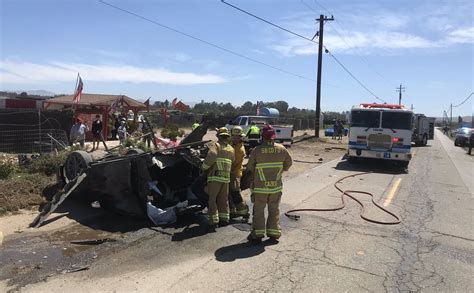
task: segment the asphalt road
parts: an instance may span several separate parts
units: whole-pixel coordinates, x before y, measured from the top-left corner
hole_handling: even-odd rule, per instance
[[[341,211],[304,213],[298,222],[282,216],[283,236],[279,244],[251,246],[246,243],[246,226],[221,228],[215,233],[205,235],[199,226],[191,226],[185,229],[144,229],[127,233],[122,243],[102,254],[91,266],[90,270],[69,274],[52,276],[44,281],[22,287],[26,292],[93,291],[177,291],[254,290],[326,292],[355,291],[474,291],[474,282],[473,183],[474,157],[466,155],[464,150],[455,146],[437,130],[435,139],[426,147],[414,148],[414,157],[407,172],[386,164],[370,164],[351,165],[343,160],[332,161],[285,182],[282,211],[294,208],[332,207],[340,205],[340,195],[332,185],[343,176],[369,171],[373,173],[345,180],[340,187],[371,192],[376,201],[401,217],[402,221],[400,225],[376,225],[360,219],[361,206],[349,199],[345,208]],[[364,214],[373,219],[391,221],[391,217],[375,209],[367,196],[359,196],[366,207]]]

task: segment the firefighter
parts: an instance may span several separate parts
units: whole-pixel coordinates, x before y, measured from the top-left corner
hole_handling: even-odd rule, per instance
[[[258,126],[257,127],[255,122],[251,122],[251,125],[247,132],[246,136],[251,139],[260,139],[260,130]]]
[[[227,225],[230,219],[228,197],[231,168],[234,160],[234,150],[229,143],[230,136],[227,128],[223,127],[217,129],[217,135],[218,141],[210,147],[208,154],[202,165],[202,169],[207,172],[208,177],[205,191],[209,196],[208,212],[209,222],[209,230],[214,231],[216,225],[223,226]]]
[[[252,149],[260,143],[260,138],[261,140],[260,134],[260,130],[256,123],[252,121],[251,124],[250,128],[247,131],[246,135],[248,139],[249,148],[250,150]]]
[[[247,170],[251,171],[253,175],[253,180],[251,186],[251,199],[253,203],[253,216],[252,231],[248,237],[248,241],[260,243],[263,237],[268,236],[271,240],[276,241],[281,235],[281,231],[279,223],[279,215],[280,213],[279,206],[282,194],[282,173],[290,168],[292,164],[292,158],[284,146],[273,142],[276,136],[275,129],[267,124],[262,130],[262,136],[263,142],[252,151],[247,166]],[[268,217],[266,223],[264,211],[268,204]]]
[[[242,217],[248,219],[249,214],[249,210],[247,205],[244,201],[241,195],[240,184],[241,178],[243,174],[243,160],[245,156],[245,149],[243,144],[242,139],[245,135],[243,129],[239,126],[234,126],[231,130],[231,134],[232,146],[234,149],[235,156],[235,160],[232,166],[231,179],[229,189],[230,193],[229,195],[230,217],[233,218]]]
[[[200,123],[196,120],[192,125],[192,131],[193,131],[199,127],[200,125]]]

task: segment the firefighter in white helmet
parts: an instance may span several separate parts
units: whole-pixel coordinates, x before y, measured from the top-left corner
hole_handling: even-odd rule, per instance
[[[230,214],[231,218],[243,217],[244,219],[248,219],[249,215],[249,209],[247,205],[243,199],[241,195],[240,184],[243,173],[243,161],[246,154],[242,139],[245,135],[243,129],[239,126],[234,126],[231,130],[231,143],[234,150],[235,156],[235,160],[232,166],[230,186],[229,187],[230,195],[229,193],[229,198]]]

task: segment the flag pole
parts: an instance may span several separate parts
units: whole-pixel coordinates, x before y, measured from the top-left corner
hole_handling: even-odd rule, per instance
[[[78,72],[76,79],[76,84],[74,90],[73,96],[74,94],[74,96],[72,108],[73,112],[73,117],[75,114],[76,106],[75,99],[75,95],[77,91],[77,88],[79,80],[79,74]]]
[[[74,92],[76,92],[78,84],[79,78],[79,72],[76,78],[76,84],[74,90]]]

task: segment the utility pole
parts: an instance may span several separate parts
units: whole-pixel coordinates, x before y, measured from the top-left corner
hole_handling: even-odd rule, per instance
[[[452,107],[453,109],[452,104],[451,102],[450,107],[450,117],[449,124],[450,122],[449,126],[450,130],[452,126]]]
[[[317,82],[316,101],[315,134],[315,138],[319,138],[320,119],[321,111],[320,107],[321,93],[321,86],[322,64],[322,59],[323,43],[323,39],[324,21],[333,21],[334,19],[332,15],[330,19],[323,15],[320,15],[319,20],[318,18],[319,24],[319,30],[317,34],[315,34],[319,36],[318,61],[317,70]]]
[[[399,105],[401,105],[402,93],[403,92],[405,91],[405,87],[404,86],[403,88],[401,83],[399,88],[396,88],[396,91],[399,92]]]

